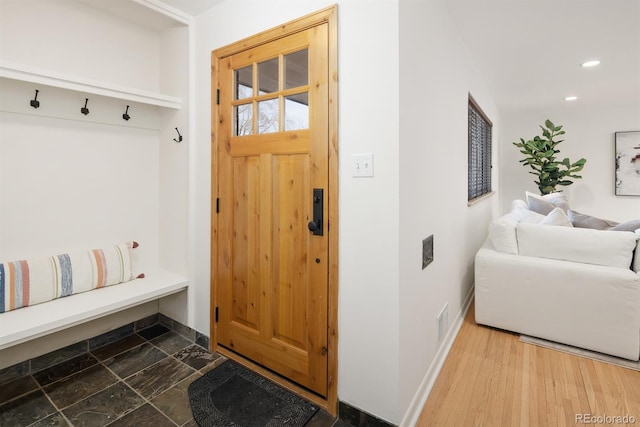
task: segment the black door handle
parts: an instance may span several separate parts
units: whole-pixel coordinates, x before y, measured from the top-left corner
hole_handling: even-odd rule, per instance
[[[308,228],[314,235],[323,236],[323,189],[315,188],[313,190],[313,220],[308,223]]]

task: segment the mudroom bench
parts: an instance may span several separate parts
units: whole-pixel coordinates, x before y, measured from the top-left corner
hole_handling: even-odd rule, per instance
[[[165,271],[161,271],[153,274],[147,274],[145,278],[137,279],[113,286],[109,286],[60,298],[34,305],[0,313],[0,350],[71,327],[112,314],[183,291],[188,288],[188,280],[180,275]]]

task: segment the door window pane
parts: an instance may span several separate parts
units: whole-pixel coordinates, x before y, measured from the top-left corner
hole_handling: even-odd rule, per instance
[[[276,92],[278,91],[278,57],[270,60],[262,62],[258,64],[258,84],[259,94],[266,94]]]
[[[245,104],[234,106],[234,136],[241,136],[250,135],[254,132],[252,130],[253,114],[253,110],[252,105],[250,102],[249,104]]]
[[[285,116],[285,130],[289,130],[308,129],[309,125],[308,91],[303,93],[289,96],[285,98],[284,112]]]
[[[278,132],[279,128],[279,115],[278,98],[274,99],[258,102],[258,132],[259,134]]]
[[[253,96],[252,70],[252,66],[248,66],[234,71],[235,77],[235,91],[234,98],[235,100],[244,99]]]
[[[285,84],[284,85],[285,89],[289,89],[297,87],[308,85],[308,50],[304,49],[284,56],[284,67],[285,79],[284,77]]]

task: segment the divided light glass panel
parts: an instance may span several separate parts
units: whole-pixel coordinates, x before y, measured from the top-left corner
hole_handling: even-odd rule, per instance
[[[253,79],[252,66],[248,66],[234,71],[235,85],[235,89],[234,100],[240,100],[252,97],[253,95]]]
[[[238,105],[233,107],[234,111],[234,136],[245,136],[253,134],[253,104],[251,103]]]
[[[305,129],[309,129],[309,96],[307,91],[292,95],[284,97],[284,131]],[[299,51],[284,55],[284,88],[288,90],[308,85],[308,49],[304,49]]]
[[[253,65],[234,70],[234,100],[250,100],[253,96]],[[234,136],[244,136],[253,134],[253,107],[252,102],[245,104],[237,105],[233,107],[234,131]]]
[[[284,66],[285,79],[284,89],[291,89],[302,86],[306,86],[308,83],[308,48],[300,51],[285,55],[284,58]]]
[[[279,128],[279,99],[277,98],[258,102],[258,133],[262,134],[278,132]]]
[[[280,120],[279,98],[272,99],[264,100],[257,102],[257,133],[262,134],[278,132],[280,128],[279,124]],[[258,74],[258,94],[261,95],[271,94],[279,92],[279,57],[274,58],[257,64]]]
[[[305,129],[309,129],[309,117],[308,96],[308,92],[304,92],[302,93],[285,97],[285,112],[284,110],[285,118],[285,131]]]
[[[243,136],[305,129],[309,129],[309,94],[306,89],[308,85],[308,49],[304,49],[241,68],[234,71],[234,104],[233,108],[234,126],[234,136]],[[264,99],[266,94],[269,99]]]
[[[258,63],[258,94],[261,95],[278,92],[279,88],[279,58],[273,58],[273,59]]]

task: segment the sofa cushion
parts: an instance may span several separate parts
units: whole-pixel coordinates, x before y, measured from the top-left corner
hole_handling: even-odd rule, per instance
[[[526,191],[526,195],[527,203],[530,210],[545,215],[551,212],[555,207],[559,207],[565,211],[565,212],[569,210],[569,204],[564,194],[560,193],[553,193],[542,196]]]
[[[636,220],[633,220],[621,223],[611,228],[612,231],[629,231],[633,232],[640,228],[640,219]]]
[[[563,227],[551,227],[538,224],[519,223],[516,228],[518,246],[520,255],[578,262],[629,269],[631,265],[633,253],[640,236],[629,232],[614,232],[599,230]]]
[[[600,230],[606,230],[618,225],[619,223],[612,221],[595,217],[572,210],[568,210],[568,216],[572,223],[574,227],[583,228],[595,229]],[[625,230],[628,231],[634,231],[632,230]]]
[[[511,254],[518,254],[518,245],[516,233],[516,225],[519,223],[534,223],[532,224],[544,223],[547,225],[557,225],[572,226],[566,215],[559,207],[555,209],[547,215],[542,215],[522,207],[522,205],[512,204],[512,210],[508,213],[492,221],[489,226],[489,235],[494,248],[500,252]]]
[[[567,215],[563,209],[556,207],[538,224],[545,225],[556,226],[573,227],[573,226]]]

